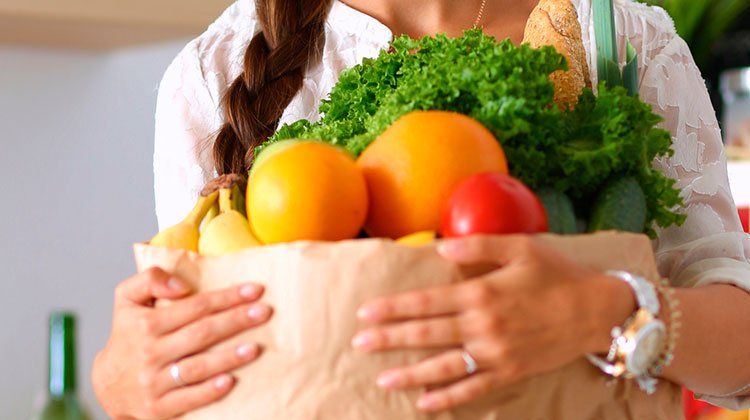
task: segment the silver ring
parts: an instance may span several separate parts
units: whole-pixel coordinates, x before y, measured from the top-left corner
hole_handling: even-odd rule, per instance
[[[181,378],[180,368],[177,362],[174,362],[170,367],[169,372],[176,385],[180,387],[185,386],[186,384],[182,377]]]
[[[468,375],[471,375],[477,371],[478,366],[476,361],[467,350],[462,350],[461,356],[464,362],[465,366],[465,370]]]

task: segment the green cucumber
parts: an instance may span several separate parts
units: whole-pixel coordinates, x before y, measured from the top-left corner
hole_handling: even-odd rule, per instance
[[[637,179],[631,176],[622,176],[614,179],[606,183],[594,201],[587,230],[591,232],[606,230],[614,230],[641,233],[645,232],[645,226],[647,207],[644,193]]]
[[[550,232],[560,234],[574,234],[578,233],[576,218],[572,202],[565,193],[552,188],[546,187],[541,189],[536,192],[546,211],[548,222],[548,228]]]

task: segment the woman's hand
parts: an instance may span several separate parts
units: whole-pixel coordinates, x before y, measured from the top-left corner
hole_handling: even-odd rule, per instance
[[[589,352],[606,352],[611,342],[610,329],[620,324],[635,310],[635,300],[627,284],[576,264],[530,236],[478,237],[442,242],[438,249],[444,257],[463,265],[471,265],[491,262],[501,267],[489,273],[457,284],[410,292],[370,302],[360,308],[358,315],[361,319],[376,324],[353,337],[353,347],[368,351],[380,351],[398,349],[450,348],[442,353],[415,364],[385,371],[376,379],[379,386],[390,389],[430,386],[431,390],[422,395],[416,405],[426,411],[444,410],[471,401],[496,388],[513,383],[531,375],[558,368]],[[472,374],[467,374],[467,365],[462,355],[464,350],[477,362],[478,370]]]
[[[220,291],[191,295],[188,284],[155,267],[128,279],[118,286],[115,293],[113,324],[110,338],[106,346],[96,357],[93,368],[92,379],[97,397],[108,414],[115,419],[148,419],[171,418],[218,400],[228,393],[235,383],[229,372],[257,358],[261,349],[255,343],[245,343],[232,350],[206,351],[213,345],[268,320],[272,311],[268,306],[255,303],[264,291],[260,286],[249,284]],[[178,385],[169,372],[174,363],[178,364],[183,385]],[[156,299],[175,300],[170,306],[153,307]]]

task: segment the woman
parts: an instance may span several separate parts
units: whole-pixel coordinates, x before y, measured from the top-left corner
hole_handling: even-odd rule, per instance
[[[199,38],[190,43],[169,67],[159,91],[155,159],[157,213],[161,227],[176,223],[190,207],[202,185],[216,173],[243,172],[252,160],[252,150],[282,123],[316,118],[317,106],[330,90],[340,72],[385,48],[395,32],[417,37],[442,31],[454,36],[477,24],[493,35],[519,42],[535,0],[429,0],[261,1],[239,0]],[[474,399],[490,390],[557,367],[588,354],[609,352],[612,327],[623,325],[639,304],[629,285],[615,276],[593,272],[550,251],[528,237],[474,238],[442,244],[441,254],[460,263],[497,262],[504,268],[458,285],[408,293],[364,305],[357,315],[373,324],[353,338],[352,345],[364,351],[449,346],[458,348],[418,364],[384,372],[377,380],[378,386],[394,389],[431,384],[445,384],[421,396],[417,405],[428,411],[442,410]],[[711,401],[735,408],[750,406],[750,296],[750,239],[741,232],[728,184],[719,130],[703,82],[687,48],[665,13],[627,0],[615,0],[620,45],[627,36],[637,49],[641,64],[640,96],[662,115],[675,140],[675,156],[655,162],[656,167],[677,180],[684,192],[687,224],[660,231],[655,247],[659,269],[676,287],[670,296],[681,304],[683,326],[674,344],[674,360],[660,376],[706,395]],[[205,351],[208,347],[269,319],[272,309],[255,303],[263,291],[253,284],[193,297],[184,282],[156,269],[125,280],[116,291],[111,339],[95,360],[93,378],[95,389],[104,409],[114,418],[163,418],[175,416],[223,398],[235,384],[230,371],[259,357],[259,347],[250,342],[226,353]],[[589,63],[594,63],[590,0],[574,0]],[[170,308],[153,308],[154,299],[176,299]],[[661,319],[670,318],[663,304]]]

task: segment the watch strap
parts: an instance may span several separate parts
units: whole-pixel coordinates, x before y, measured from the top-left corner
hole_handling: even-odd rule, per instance
[[[650,312],[654,317],[658,316],[660,309],[660,304],[656,288],[653,283],[643,277],[625,271],[615,270],[610,270],[605,272],[605,274],[615,277],[627,283],[634,293],[638,307],[645,309]]]

